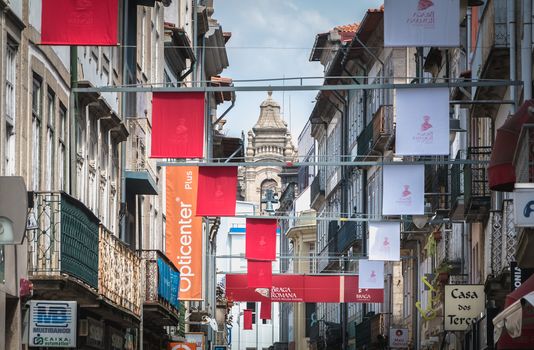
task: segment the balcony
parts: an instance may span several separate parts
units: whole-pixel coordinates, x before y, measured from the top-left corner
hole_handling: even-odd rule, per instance
[[[453,164],[450,169],[450,194],[451,192],[450,201],[450,218],[454,220],[463,220],[465,208],[464,203],[464,167],[459,164]],[[456,155],[456,160],[462,159],[461,153],[459,151],[457,157]]]
[[[321,203],[324,199],[325,193],[325,185],[324,176],[322,172],[318,171],[317,175],[315,176],[310,188],[311,207],[317,210]]]
[[[342,253],[347,251],[356,244],[358,248],[357,251],[361,252],[362,247],[363,243],[362,240],[364,232],[364,222],[347,221],[342,224],[337,233],[337,252]]]
[[[141,272],[141,261],[140,257],[102,225],[100,225],[99,244],[99,267],[98,290],[101,295],[116,305],[140,317],[141,303]]]
[[[393,106],[389,105],[381,105],[374,115],[372,120],[357,138],[358,152],[358,156],[364,156],[362,160],[368,160],[374,158],[375,153],[383,153],[389,146],[391,144],[394,131],[393,122]]]
[[[441,236],[437,241],[436,254],[436,266],[448,266],[450,274],[455,275],[461,272],[460,268],[462,261],[462,234],[463,226],[460,224],[453,224],[451,229],[447,228],[432,234],[434,235],[434,238]]]
[[[131,146],[132,152],[128,152],[129,156],[127,160],[127,169],[125,170],[126,186],[127,193],[146,195],[158,195],[158,190],[156,182],[156,174],[152,165],[146,154],[146,139],[150,132],[150,127],[146,119],[140,120],[136,119],[128,121],[128,131],[131,136]]]
[[[472,65],[473,72],[479,72],[479,74],[474,73],[473,78],[508,79],[509,75],[509,39],[507,19],[507,0],[488,0],[486,4],[479,9],[480,16],[478,38],[473,56]],[[478,87],[474,92],[475,99],[483,100],[502,99],[506,91],[507,87]],[[490,115],[494,115],[499,107],[498,105],[490,104],[474,105],[472,115],[477,116]]]
[[[115,313],[117,308],[138,319],[140,315],[140,258],[103,226],[92,212],[81,202],[62,192],[41,192],[34,195],[35,204],[29,220],[34,229],[28,231],[29,251],[29,262],[28,273],[35,287],[35,292],[38,297],[55,299],[76,300],[81,303],[102,306],[101,301],[112,309],[98,307],[97,312],[110,317],[121,317]]]
[[[170,260],[160,251],[153,250],[149,251],[143,251],[141,255],[145,263],[144,266],[146,289],[145,288],[144,312],[143,314],[145,325],[153,325],[158,327],[171,326],[177,326],[179,323],[179,313],[180,303],[178,299],[180,274],[178,270]]]
[[[37,228],[28,231],[29,251],[29,275],[38,289],[40,285],[50,284],[56,281],[66,280],[95,293],[98,287],[99,257],[99,221],[95,215],[80,202],[64,193],[56,192],[36,193],[34,197],[35,206],[29,220],[30,224]]]
[[[467,159],[475,161],[483,161],[486,163],[472,164],[466,164],[464,167],[464,194],[465,212],[466,220],[470,222],[479,221],[485,218],[489,215],[489,210],[491,202],[491,193],[489,188],[487,168],[487,162],[490,161],[492,147],[470,147],[468,150]]]

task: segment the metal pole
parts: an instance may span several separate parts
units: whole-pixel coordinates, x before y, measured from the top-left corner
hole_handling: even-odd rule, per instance
[[[516,32],[515,28],[516,24],[515,4],[516,0],[508,0],[507,16],[508,18],[508,28],[510,44],[509,54],[510,68],[510,75],[509,80],[516,79],[516,65],[517,61],[516,48]],[[515,104],[515,108],[513,109],[514,113],[517,106],[517,89],[514,85],[511,88],[511,97]]]
[[[255,303],[256,315],[256,350],[260,350],[259,343],[259,307],[259,303],[257,302]]]
[[[523,0],[523,38],[521,48],[521,59],[522,81],[524,82],[523,89],[523,100],[526,101],[532,99],[532,0]]]

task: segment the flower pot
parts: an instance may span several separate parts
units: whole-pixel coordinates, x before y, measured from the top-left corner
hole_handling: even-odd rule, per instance
[[[442,239],[442,235],[441,231],[437,230],[439,231],[435,231],[431,233],[433,234],[435,240],[438,242]]]
[[[440,272],[438,275],[438,279],[440,283],[444,284],[448,282],[449,274],[448,272]]]

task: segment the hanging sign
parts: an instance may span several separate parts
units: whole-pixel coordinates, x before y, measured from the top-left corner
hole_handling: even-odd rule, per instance
[[[212,167],[204,166],[199,168],[198,196],[196,216],[235,216],[237,188],[237,167],[220,167],[216,166]]]
[[[465,331],[473,322],[477,321],[481,314],[485,308],[485,298],[484,285],[445,285],[444,312],[444,331]]]
[[[152,122],[151,145],[151,157],[156,158],[202,158],[204,146],[204,110],[205,98],[204,93],[194,92],[163,92],[161,93],[153,93],[152,102]]]
[[[77,303],[74,301],[60,301],[38,300],[31,300],[30,305],[29,338],[29,344],[31,347],[52,348],[76,348],[77,330]]]
[[[459,0],[385,0],[384,5],[384,47],[458,47],[460,44],[460,33],[459,29],[460,25],[460,7]]]
[[[167,215],[166,226],[166,254],[180,272],[179,283],[179,300],[202,300],[202,260],[203,256],[202,233],[202,218],[194,215],[196,208],[198,172],[198,167],[166,167],[166,211]]]
[[[424,165],[383,165],[383,188],[382,215],[424,215]]]
[[[276,260],[276,241],[277,219],[258,219],[246,218],[246,258],[256,260],[272,261]]]
[[[384,301],[384,289],[366,289],[358,285],[358,275],[338,275],[334,276],[289,274],[279,275],[273,275],[273,284],[270,289],[256,288],[249,288],[247,274],[226,274],[226,291],[228,299],[234,301],[262,302],[271,300],[273,302],[304,302],[315,303],[319,302],[336,303],[348,302],[361,303],[379,303]]]
[[[396,90],[396,122],[395,153],[398,155],[449,155],[449,134],[450,130],[449,113],[449,90],[446,88],[424,89],[426,88],[417,88],[413,89]]]
[[[534,188],[529,189],[525,188],[518,189],[516,188],[513,194],[514,212],[514,222],[516,226],[521,227],[534,227]]]
[[[167,350],[196,350],[197,348],[195,343],[174,342],[173,342],[167,344]]]
[[[408,329],[404,328],[390,328],[389,337],[389,344],[390,348],[408,348],[409,346],[409,334]]]
[[[379,261],[359,260],[359,288],[376,289],[380,289],[384,288],[384,261]]]
[[[270,288],[272,285],[272,261],[265,261],[247,260],[247,268],[248,286],[251,288]]]
[[[390,222],[372,223],[369,223],[368,253],[369,260],[396,261],[400,261],[400,222]]]
[[[119,0],[42,0],[41,35],[41,45],[48,45],[102,46],[118,45],[118,20]]]

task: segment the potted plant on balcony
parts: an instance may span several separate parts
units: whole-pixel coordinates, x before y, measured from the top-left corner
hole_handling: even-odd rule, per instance
[[[442,237],[442,233],[440,229],[437,229],[433,231],[432,234],[436,242],[437,242],[441,241]]]
[[[443,262],[436,270],[437,279],[439,283],[443,285],[447,283],[450,275],[450,272],[452,268],[450,265],[445,262]]]

